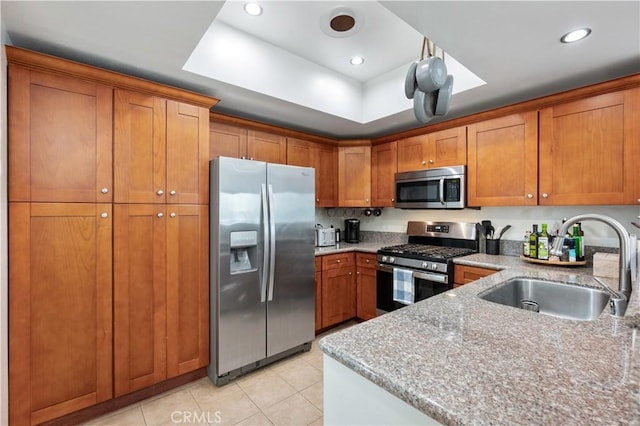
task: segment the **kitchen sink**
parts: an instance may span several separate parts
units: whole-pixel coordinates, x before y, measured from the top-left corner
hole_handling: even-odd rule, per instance
[[[477,294],[481,298],[491,302],[562,318],[576,320],[589,321],[598,318],[608,303],[610,297],[608,293],[595,288],[583,287],[572,284],[528,278],[513,278]]]

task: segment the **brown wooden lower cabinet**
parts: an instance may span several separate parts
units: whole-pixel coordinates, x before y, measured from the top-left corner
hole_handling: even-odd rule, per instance
[[[356,293],[357,305],[356,314],[359,319],[368,320],[376,317],[377,313],[376,309],[377,301],[376,276],[376,254],[364,253],[356,253]]]
[[[9,208],[9,386],[10,424],[21,425],[42,423],[112,398],[112,204],[54,203],[10,203]]]
[[[355,270],[355,266],[349,266],[336,269],[327,270],[322,272],[322,327],[325,328],[350,319],[356,316],[356,297]]]
[[[316,255],[315,260],[315,331],[317,332],[322,329],[322,262],[320,257]]]
[[[467,284],[497,272],[496,270],[485,268],[463,265],[455,265],[454,270],[454,287],[458,287],[462,285]]]

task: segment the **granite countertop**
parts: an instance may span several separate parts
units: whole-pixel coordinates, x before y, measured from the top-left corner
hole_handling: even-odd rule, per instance
[[[633,293],[624,320],[610,317],[608,306],[595,321],[571,321],[504,306],[477,298],[478,293],[510,278],[522,276],[575,283],[579,285],[596,286],[587,268],[555,268],[528,264],[516,257],[477,254],[457,259],[457,263],[503,270],[477,281],[330,335],[319,341],[323,352],[441,423],[455,425],[478,424],[506,424],[510,425],[551,424],[575,425],[592,424],[640,424],[640,347],[637,330],[640,326],[640,298],[637,290]],[[617,282],[609,283],[617,289]]]
[[[315,256],[324,255],[344,252],[361,251],[359,252],[376,253],[381,248],[390,244],[386,243],[378,242],[356,243],[351,243],[339,242],[335,246],[319,247],[315,248]]]

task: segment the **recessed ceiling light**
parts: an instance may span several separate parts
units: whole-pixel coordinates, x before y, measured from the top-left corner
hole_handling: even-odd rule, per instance
[[[350,63],[353,65],[360,65],[364,63],[364,58],[359,56],[356,56],[350,59]]]
[[[585,38],[591,33],[591,29],[586,27],[571,31],[562,36],[560,40],[563,43],[572,43],[580,40]]]
[[[263,11],[262,7],[258,4],[257,3],[249,2],[250,3],[245,3],[244,8],[245,12],[250,15],[253,16],[257,16],[261,15]]]

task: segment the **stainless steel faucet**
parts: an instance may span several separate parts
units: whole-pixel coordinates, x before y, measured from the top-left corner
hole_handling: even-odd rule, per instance
[[[564,223],[559,231],[560,236],[555,238],[550,254],[557,256],[561,256],[565,236],[570,228],[576,223],[591,220],[601,222],[607,224],[614,229],[619,239],[620,248],[619,263],[619,291],[615,291],[606,285],[601,280],[595,279],[598,283],[605,287],[612,296],[610,300],[611,315],[617,317],[623,317],[626,311],[628,301],[632,291],[631,280],[631,249],[629,233],[619,222],[612,218],[604,215],[596,214],[584,214],[570,218]]]

